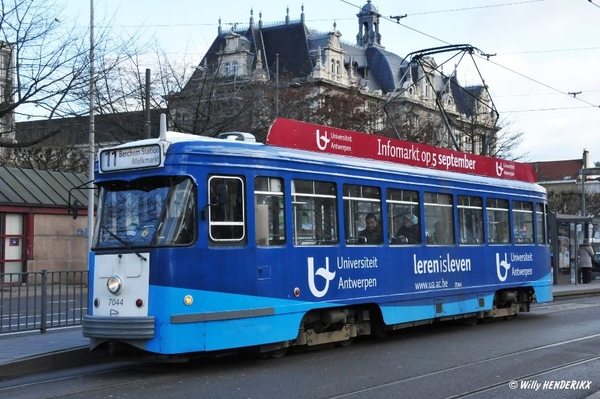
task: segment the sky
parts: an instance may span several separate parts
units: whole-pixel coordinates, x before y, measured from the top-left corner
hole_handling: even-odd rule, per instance
[[[529,162],[581,159],[584,149],[589,151],[591,162],[600,161],[600,23],[600,0],[426,0],[420,1],[372,0],[380,15],[381,44],[389,51],[403,57],[413,52],[446,45],[468,44],[492,56],[456,57],[456,53],[446,53],[433,56],[438,64],[444,63],[444,73],[449,74],[458,62],[457,77],[464,86],[482,84],[479,73],[487,85],[503,126],[513,133],[522,133],[522,142],[514,153]],[[145,40],[156,41],[171,58],[183,58],[199,62],[216,36],[220,18],[223,29],[228,29],[234,24],[248,26],[252,9],[256,23],[261,17],[264,24],[284,21],[288,7],[290,19],[299,20],[303,5],[307,28],[322,32],[338,29],[344,42],[354,45],[358,31],[358,14],[367,1],[327,0],[288,0],[284,2],[269,0],[229,0],[225,2],[201,0],[94,0],[94,21],[110,21],[113,33],[129,35],[136,34]],[[66,17],[77,20],[84,26],[90,26],[90,1],[56,0],[64,3]],[[398,21],[390,16],[404,16]]]

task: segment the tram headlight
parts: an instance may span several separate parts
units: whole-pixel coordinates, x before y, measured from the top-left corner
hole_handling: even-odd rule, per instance
[[[112,276],[107,279],[107,287],[109,291],[113,294],[117,294],[121,291],[122,287],[122,281],[120,277],[115,275]]]

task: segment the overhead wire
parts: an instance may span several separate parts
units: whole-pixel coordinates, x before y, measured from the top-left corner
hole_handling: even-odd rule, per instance
[[[588,0],[588,2],[597,7],[600,8],[600,5],[599,5],[595,3],[591,0]]]
[[[581,108],[600,107],[599,105],[590,102],[549,85],[515,70],[504,66],[491,60],[489,56],[475,55],[482,58],[496,66],[514,74],[550,89],[555,92],[575,99],[588,105],[588,107],[549,108],[545,109],[539,109],[539,111],[545,110],[562,109],[574,109]],[[465,11],[475,9],[520,5],[530,3],[542,2],[546,0],[528,0],[522,1],[490,5],[486,5],[445,10],[431,11],[409,14],[405,14],[408,16],[413,15],[422,15],[438,13]],[[393,17],[380,16],[380,18],[401,26],[404,28],[448,45],[452,44],[444,40],[401,23]],[[566,49],[561,51],[574,51],[596,49],[596,47],[581,49]],[[361,8],[353,4],[346,0],[339,0],[354,7]],[[551,52],[552,50],[540,51],[522,52],[524,53]],[[537,110],[526,110],[524,111],[511,111],[514,112],[532,112]],[[587,1],[600,8],[600,6],[592,2],[592,0]],[[505,53],[508,54],[519,54],[517,53]],[[557,52],[562,50],[553,50]]]
[[[505,66],[499,64],[490,59],[486,58],[484,59],[494,65],[507,71],[522,77],[535,83],[545,87],[552,90],[556,92],[570,97],[594,107],[598,107],[599,106],[576,96],[573,96],[567,92],[556,88],[519,72]],[[481,56],[477,54],[475,55],[482,58],[485,58]]]

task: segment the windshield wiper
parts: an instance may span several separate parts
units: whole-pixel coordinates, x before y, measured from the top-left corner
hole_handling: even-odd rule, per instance
[[[132,248],[131,244],[117,235],[112,232],[105,227],[101,225],[100,227],[102,231],[106,232],[107,233],[112,237],[114,238],[120,243],[127,249],[131,252],[138,256],[139,259],[143,261],[147,261],[147,258],[142,255],[139,252]]]

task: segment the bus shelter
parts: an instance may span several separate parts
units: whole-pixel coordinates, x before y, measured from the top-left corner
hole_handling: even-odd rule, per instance
[[[579,264],[577,256],[577,250],[584,238],[593,239],[600,231],[600,218],[596,218],[585,216],[581,216],[557,214],[549,214],[549,234],[551,249],[551,255],[553,274],[553,284],[557,285],[564,284],[576,284],[580,283],[580,275]]]

